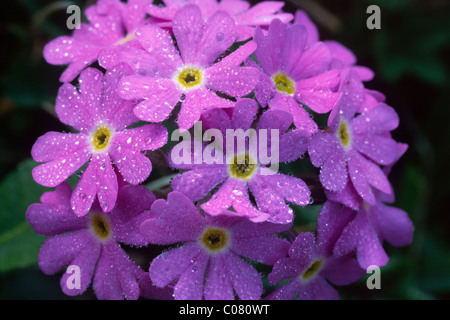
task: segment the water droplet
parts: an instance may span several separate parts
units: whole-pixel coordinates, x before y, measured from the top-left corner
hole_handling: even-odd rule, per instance
[[[225,35],[221,32],[220,32],[216,34],[216,40],[219,41],[223,41],[225,37]]]
[[[233,190],[232,193],[237,196],[242,196],[243,192],[242,194],[242,191],[238,190]]]

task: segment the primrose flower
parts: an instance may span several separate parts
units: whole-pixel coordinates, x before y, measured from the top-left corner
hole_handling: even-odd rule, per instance
[[[181,108],[178,115],[178,125],[181,130],[187,130],[198,120],[203,111],[212,108],[228,108],[234,106],[234,102],[229,99],[220,97],[217,92],[233,97],[240,97],[249,94],[253,89],[258,79],[258,71],[250,67],[240,67],[241,62],[255,51],[256,44],[250,41],[217,63],[213,62],[234,43],[236,38],[236,26],[234,21],[227,13],[217,12],[205,22],[198,6],[188,5],[177,11],[173,19],[173,31],[179,51],[175,47],[170,32],[153,25],[145,25],[136,32],[136,37],[145,50],[130,48],[123,50],[119,61],[128,61],[137,74],[124,77],[119,87],[119,95],[125,99],[137,99],[141,101],[135,108],[135,114],[141,120],[151,122],[161,122],[168,117],[177,103],[181,101]]]
[[[165,6],[155,5],[149,5],[147,11],[152,17],[160,19],[163,21],[171,21],[178,10],[187,4],[191,4],[198,5],[204,18],[208,19],[216,13],[220,11],[226,12],[236,21],[237,27],[238,41],[246,40],[253,37],[256,26],[265,28],[269,25],[271,20],[277,18],[286,23],[293,19],[293,14],[281,12],[284,2],[272,1],[263,1],[251,7],[247,1],[237,0],[223,0],[219,1],[215,0],[163,0]]]
[[[289,225],[273,224],[267,222],[255,223],[226,211],[217,216],[202,215],[188,198],[179,192],[171,192],[167,197],[167,202],[163,199],[156,200],[150,210],[155,217],[142,222],[140,229],[142,236],[151,243],[164,245],[179,244],[176,248],[164,252],[152,261],[149,270],[150,278],[155,285],[162,288],[176,281],[174,289],[174,299],[201,300],[234,300],[236,293],[240,300],[252,300],[259,299],[264,291],[261,276],[257,270],[247,262],[244,258],[265,264],[272,265],[280,258],[285,256],[289,247],[289,242],[274,235],[287,229]]]
[[[26,213],[26,218],[36,233],[43,235],[47,237],[39,252],[39,267],[45,274],[50,275],[57,273],[65,267],[77,267],[80,276],[78,286],[70,278],[73,273],[69,268],[67,272],[63,274],[60,282],[61,288],[64,293],[71,296],[84,293],[91,284],[98,299],[137,299],[140,294],[138,279],[146,273],[133,262],[123,250],[120,243],[138,246],[143,246],[149,243],[139,234],[139,225],[151,216],[148,211],[155,199],[154,194],[143,186],[125,186],[119,190],[117,206],[110,213],[104,213],[96,201],[88,215],[81,217],[75,215],[71,209],[70,198],[73,191],[67,182],[63,182],[53,191],[44,193],[41,198],[41,203],[31,204]]]
[[[343,190],[336,192],[328,190],[324,190],[327,199],[333,201],[338,202],[354,210],[358,211],[363,203],[364,202],[355,189],[352,183],[347,183]],[[393,166],[403,155],[406,151],[409,145],[402,143],[397,143],[397,148],[394,160],[391,164],[383,167],[382,170],[387,177]],[[377,192],[376,196],[378,201],[389,203],[393,203],[395,198],[394,191],[389,194]],[[391,185],[391,191],[393,188]]]
[[[345,227],[334,248],[334,252],[337,256],[341,256],[351,253],[355,253],[360,266],[365,269],[372,265],[380,266],[384,266],[388,263],[389,258],[383,247],[383,242],[386,241],[392,245],[397,247],[406,246],[412,242],[413,234],[413,225],[406,212],[400,209],[384,204],[380,196],[377,196],[375,205],[371,205],[366,202],[364,204],[356,214],[353,220]]]
[[[269,110],[261,116],[255,129],[250,129],[258,111],[257,103],[252,99],[241,99],[236,105],[230,118],[224,110],[216,109],[205,112],[202,116],[202,123],[208,132],[214,130],[224,139],[214,140],[223,142],[217,146],[196,146],[197,140],[192,145],[191,141],[183,141],[172,149],[169,160],[172,167],[187,171],[175,177],[172,181],[172,188],[188,196],[192,201],[205,200],[201,208],[212,215],[221,214],[223,210],[232,207],[238,215],[243,215],[254,221],[267,221],[279,223],[291,223],[293,218],[293,210],[285,203],[288,202],[303,206],[310,202],[310,192],[304,181],[298,178],[278,173],[278,163],[289,162],[298,159],[306,150],[308,140],[303,131],[297,130],[288,131],[293,119],[288,113],[276,110]],[[240,138],[239,132],[248,134],[245,144],[240,142],[244,135]],[[199,161],[198,149],[206,156]],[[208,153],[213,154],[214,161],[208,161]],[[256,206],[251,202],[249,193],[256,201]],[[187,159],[182,162],[176,159]],[[213,197],[207,197],[211,192]]]
[[[345,227],[334,248],[334,253],[339,256],[345,255],[350,252],[354,252],[361,267],[367,269],[370,265],[383,266],[388,263],[389,258],[383,247],[383,242],[385,241],[394,246],[398,247],[405,246],[411,243],[413,238],[414,227],[406,212],[398,208],[388,205],[395,201],[394,193],[386,194],[378,191],[375,194],[376,203],[372,205],[366,202],[362,203],[352,221]],[[408,146],[402,143],[398,143],[393,164],[384,167],[383,170],[387,176],[395,163],[398,161],[406,151]]]
[[[397,149],[397,142],[392,139],[390,132],[397,128],[399,120],[396,112],[386,104],[380,103],[375,107],[360,114],[356,112],[360,109],[364,96],[363,87],[356,73],[351,71],[343,89],[343,96],[340,102],[340,108],[328,131],[320,131],[312,137],[308,149],[312,165],[320,168],[320,180],[325,189],[334,192],[342,192],[348,183],[352,184],[359,196],[370,204],[375,204],[375,198],[372,187],[388,194],[391,194],[391,185],[379,165],[391,165],[395,160]]]
[[[31,154],[35,161],[44,163],[34,168],[32,173],[35,181],[43,186],[54,187],[64,181],[87,163],[86,167],[73,193],[71,201],[73,210],[79,215],[83,215],[87,213],[97,194],[102,208],[105,212],[112,210],[117,198],[118,187],[116,169],[120,173],[124,180],[132,184],[138,184],[144,181],[149,175],[152,169],[151,161],[141,152],[145,150],[154,150],[164,145],[167,140],[167,131],[162,125],[148,124],[130,129],[126,128],[138,121],[133,112],[134,103],[123,100],[118,97],[115,90],[120,77],[126,74],[126,68],[120,66],[104,75],[99,70],[91,68],[84,70],[79,76],[79,90],[74,86],[68,83],[64,84],[59,90],[56,102],[55,110],[60,120],[80,132],[78,133],[67,133],[49,132],[38,138],[32,148]]]
[[[339,256],[333,254],[333,248],[343,229],[354,216],[354,211],[327,200],[318,216],[317,241],[313,233],[309,232],[300,233],[293,242],[289,250],[289,257],[285,257],[277,261],[268,277],[270,283],[274,285],[288,279],[288,283],[278,287],[265,299],[272,300],[291,300],[296,298],[300,300],[335,300],[339,298],[339,294],[329,282],[335,285],[348,285],[358,280],[364,275],[364,271],[350,254]]]
[[[118,0],[99,0],[96,4],[87,8],[84,12],[90,24],[80,23],[80,29],[75,29],[72,36],[61,36],[53,40],[46,45],[43,52],[44,57],[47,62],[54,65],[69,65],[60,78],[60,82],[70,82],[84,69],[99,59],[99,64],[105,68],[112,68],[116,63],[116,52],[117,48],[125,44],[133,46],[137,46],[137,42],[133,40],[136,29],[145,22],[146,15],[145,8],[150,0],[129,0],[126,4]]]
[[[285,24],[275,18],[270,25],[267,38],[259,27],[256,31],[254,38],[258,46],[255,52],[256,62],[251,59],[246,59],[246,65],[253,66],[260,66],[259,82],[254,91],[257,100],[261,106],[273,109],[283,110],[292,114],[295,126],[311,134],[317,131],[317,125],[308,112],[299,103],[305,105],[313,111],[319,113],[327,113],[332,109],[339,95],[335,90],[339,83],[340,70],[328,70],[331,58],[330,51],[324,43],[317,42],[307,47],[309,37],[306,27],[299,23],[291,25]]]

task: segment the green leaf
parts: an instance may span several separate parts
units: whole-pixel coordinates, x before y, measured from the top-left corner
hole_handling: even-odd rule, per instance
[[[28,206],[33,203],[39,202],[40,197],[47,189],[39,185],[32,180],[31,170],[38,164],[31,160],[26,160],[18,165],[16,169],[3,179],[0,185],[0,272],[6,272],[18,268],[23,268],[36,264],[39,250],[44,238],[43,236],[36,234],[26,220],[25,215]]]

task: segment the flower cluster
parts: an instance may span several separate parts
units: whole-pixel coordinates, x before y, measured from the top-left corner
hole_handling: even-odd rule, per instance
[[[44,47],[44,57],[49,64],[68,65],[60,79],[61,83],[54,109],[60,121],[68,126],[68,133],[49,132],[38,138],[31,151],[33,159],[39,163],[32,172],[35,182],[55,190],[42,194],[41,201],[28,207],[26,218],[36,232],[47,237],[39,253],[39,266],[45,274],[54,274],[72,265],[80,270],[78,285],[68,270],[61,278],[61,290],[68,295],[79,295],[91,286],[99,299],[276,299],[338,299],[339,295],[335,287],[350,284],[362,278],[370,265],[385,266],[389,260],[383,246],[385,241],[394,246],[403,246],[412,242],[413,226],[406,213],[390,205],[394,200],[394,192],[387,175],[408,147],[394,140],[390,134],[399,124],[399,118],[382,93],[365,88],[365,82],[375,77],[370,68],[356,65],[356,58],[350,50],[335,41],[321,41],[316,27],[305,12],[299,10],[294,15],[282,11],[283,2],[264,1],[252,6],[244,0],[164,0],[164,5],[155,5],[149,0],[99,0],[84,12],[88,20],[69,36],[58,37]],[[169,187],[154,193],[149,188],[154,150],[165,154]],[[308,205],[321,205],[316,230],[303,231],[295,224],[296,208]],[[154,249],[159,253],[148,257],[147,268],[131,257],[129,247]],[[308,161],[316,179],[307,180],[305,175],[285,169]],[[313,191],[319,189],[326,198],[322,204],[314,198]],[[175,136],[184,140],[172,145]]]

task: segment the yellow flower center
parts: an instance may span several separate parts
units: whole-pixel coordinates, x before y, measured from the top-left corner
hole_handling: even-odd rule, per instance
[[[339,127],[337,133],[337,135],[343,147],[346,148],[350,145],[351,141],[351,139],[349,127],[347,123],[341,119]]]
[[[201,84],[202,82],[202,71],[198,69],[189,67],[184,69],[178,74],[178,75],[176,79],[181,86],[186,89],[190,89]]]
[[[286,93],[289,95],[293,95],[295,91],[295,82],[289,78],[288,78],[286,74],[282,72],[278,72],[273,78],[273,81],[276,87],[279,92]]]
[[[200,238],[200,242],[208,251],[216,253],[228,247],[229,242],[229,238],[226,230],[221,229],[217,228],[207,228],[203,234]]]
[[[108,147],[112,137],[113,133],[111,129],[104,125],[100,125],[91,135],[91,144],[94,151],[97,152],[105,151]]]
[[[311,278],[318,273],[322,266],[322,261],[320,260],[316,260],[308,267],[302,275],[302,280],[307,280]]]
[[[233,177],[238,178],[242,180],[248,180],[256,170],[256,162],[247,154],[243,155],[239,155],[235,156],[234,160],[229,166],[229,174]]]
[[[104,241],[110,238],[112,232],[111,231],[110,225],[105,215],[99,214],[93,214],[91,217],[90,221],[90,225],[91,229],[96,236],[102,241]]]

